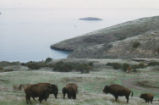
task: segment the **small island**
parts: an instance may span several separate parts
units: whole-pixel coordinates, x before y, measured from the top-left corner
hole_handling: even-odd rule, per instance
[[[102,21],[102,19],[101,18],[93,17],[85,17],[83,18],[79,18],[79,20],[90,21]]]

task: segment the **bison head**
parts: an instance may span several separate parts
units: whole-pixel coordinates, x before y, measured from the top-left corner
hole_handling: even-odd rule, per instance
[[[65,86],[62,90],[63,96],[63,98],[65,98],[65,94],[69,92],[67,90]]]
[[[107,94],[108,92],[109,94],[109,86],[105,86],[103,90],[103,92]]]
[[[67,93],[67,90],[65,86],[62,90],[62,93],[65,94]]]
[[[57,97],[58,91],[58,87],[56,85],[52,84],[50,86],[50,92],[52,95],[53,93],[56,99]]]
[[[144,95],[142,94],[141,93],[140,98],[144,98]]]

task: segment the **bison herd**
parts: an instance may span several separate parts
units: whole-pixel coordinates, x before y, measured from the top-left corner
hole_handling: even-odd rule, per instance
[[[28,85],[28,86],[24,88],[24,90],[26,97],[26,102],[27,104],[31,104],[31,98],[36,101],[35,97],[36,99],[37,97],[40,103],[44,100],[47,101],[47,98],[48,100],[50,94],[53,94],[57,99],[58,92],[58,88],[55,84],[45,83],[36,83],[38,84],[34,84]],[[117,84],[113,84],[109,86],[106,85],[103,90],[104,93],[107,94],[111,94],[115,97],[115,101],[117,101],[119,96],[125,96],[125,97],[127,101],[128,104],[129,100],[129,97],[130,95],[133,96],[133,92],[129,89]],[[68,84],[64,87],[63,87],[62,91],[63,97],[64,99],[67,94],[68,99],[76,99],[76,95],[78,92],[78,88],[77,84],[73,83],[70,83]],[[140,95],[140,98],[144,99],[146,103],[147,103],[151,102],[152,104],[153,98],[154,96],[152,94],[148,93],[145,93]]]

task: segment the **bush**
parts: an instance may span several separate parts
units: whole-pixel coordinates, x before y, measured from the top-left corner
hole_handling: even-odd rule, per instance
[[[129,64],[125,63],[122,65],[122,70],[125,71],[127,71],[130,66]]]
[[[76,71],[80,71],[82,73],[89,73],[90,69],[91,69],[93,64],[91,63],[85,64],[84,62],[83,64],[79,63],[65,62],[59,61],[61,62],[57,62],[56,65],[55,63],[53,67],[55,71],[64,72]]]
[[[80,71],[82,73],[89,73],[92,68],[93,67],[89,64],[80,64],[78,68],[77,67],[78,71]]]
[[[111,66],[115,69],[120,69],[122,65],[118,63],[107,63],[108,66]]]
[[[68,72],[70,72],[72,70],[72,66],[74,66],[68,63],[65,63],[61,61],[59,63],[58,61],[55,65],[54,63],[54,67],[53,65],[55,71]]]
[[[138,68],[145,68],[146,67],[144,63],[139,63],[138,66]]]
[[[46,57],[45,63],[48,63],[52,61],[52,58],[48,57],[47,59]]]
[[[159,48],[157,48],[156,51],[159,55]]]
[[[134,48],[138,48],[140,45],[140,43],[138,42],[134,42],[132,47]]]
[[[148,63],[148,66],[155,66],[159,65],[159,62],[154,62],[156,61]]]
[[[18,62],[11,62],[5,61],[1,61],[0,64],[1,67],[10,66],[16,65],[20,65],[20,63]]]
[[[35,62],[31,61],[29,62],[21,64],[28,67],[31,69],[40,69],[42,67],[47,67],[46,63],[42,62]]]
[[[108,66],[111,66],[115,69],[120,69],[124,71],[130,70],[134,72],[136,72],[136,69],[140,68],[144,68],[147,67],[144,63],[140,63],[135,65],[131,65],[127,63],[119,64],[121,63],[107,63]],[[159,64],[159,63],[158,62],[158,64]]]
[[[140,63],[136,65],[132,65],[133,70],[135,70],[141,68],[145,68],[147,66],[143,63]]]
[[[3,67],[0,67],[0,72],[3,72]]]

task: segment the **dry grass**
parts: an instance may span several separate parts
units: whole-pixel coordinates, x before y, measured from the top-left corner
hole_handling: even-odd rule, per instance
[[[0,105],[26,105],[25,99],[25,95],[23,91],[18,91],[13,89],[13,85],[24,84],[30,83],[30,84],[34,83],[43,82],[48,82],[53,83],[58,85],[59,91],[58,99],[55,99],[51,94],[47,102],[42,102],[42,104],[37,103],[32,100],[33,104],[33,105],[146,105],[143,100],[139,99],[138,97],[141,91],[134,88],[131,89],[134,91],[135,95],[134,97],[130,98],[130,102],[131,103],[127,104],[126,101],[125,97],[120,97],[118,102],[115,102],[113,96],[102,93],[102,90],[105,85],[108,84],[116,83],[121,84],[123,79],[127,79],[139,77],[144,77],[145,75],[148,77],[155,76],[153,77],[158,78],[158,76],[159,72],[154,72],[154,73],[147,71],[147,72],[127,74],[119,71],[109,70],[104,69],[99,72],[92,72],[89,74],[83,74],[76,72],[63,73],[57,72],[52,72],[44,70],[38,71],[18,71],[10,72],[0,73],[0,95],[1,93],[0,100]],[[74,100],[62,99],[61,88],[70,82],[74,82],[78,84],[79,88],[79,93],[77,96],[77,100]],[[155,101],[154,101],[153,105],[159,105],[159,102]],[[156,100],[159,95],[159,93],[156,93]]]

